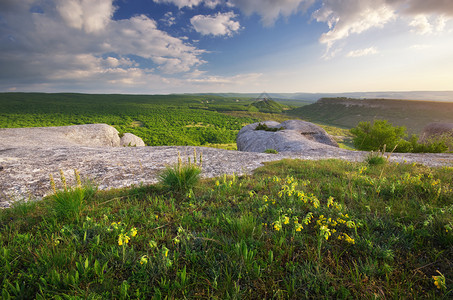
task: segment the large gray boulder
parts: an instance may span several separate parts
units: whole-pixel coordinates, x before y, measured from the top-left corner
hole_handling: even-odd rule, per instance
[[[280,123],[273,121],[260,122],[270,128],[281,129],[276,131],[255,130],[260,123],[256,123],[245,126],[239,132],[237,138],[237,147],[239,151],[256,152],[263,152],[268,149],[273,149],[279,152],[304,152],[310,150],[335,147],[339,145],[328,135],[324,129],[312,123],[299,120],[290,120]]]
[[[133,134],[129,133],[124,133],[120,140],[120,144],[121,146],[140,147],[145,146],[145,144],[141,138]]]
[[[87,124],[85,125],[78,125],[55,127],[42,127],[20,128],[6,128],[0,129],[0,146],[13,147],[51,147],[74,146],[99,147],[120,147],[120,138],[117,130],[113,127],[106,124]]]

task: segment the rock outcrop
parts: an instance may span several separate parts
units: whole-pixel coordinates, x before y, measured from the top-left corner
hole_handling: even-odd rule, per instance
[[[140,146],[145,145],[140,138],[132,134],[125,134],[126,138],[124,143],[121,142],[118,132],[115,128],[106,124],[87,124],[85,125],[79,125],[55,127],[41,127],[19,128],[6,128],[0,129],[0,145],[4,145],[10,147],[61,147],[74,146],[97,147],[117,147],[131,143],[131,145]]]
[[[52,192],[49,179],[51,173],[55,179],[58,188],[62,188],[59,178],[60,170],[64,173],[70,185],[74,185],[74,168],[79,171],[83,179],[91,179],[100,189],[119,188],[133,185],[150,184],[157,182],[160,173],[167,165],[176,163],[180,152],[184,161],[194,153],[194,147],[177,146],[165,147],[112,147],[110,142],[98,142],[98,146],[81,146],[78,138],[63,136],[56,145],[55,138],[44,129],[29,130],[23,129],[0,129],[0,208],[8,207],[14,202],[20,200],[32,200],[39,199]],[[203,177],[209,177],[220,176],[224,174],[246,174],[261,166],[263,162],[278,160],[285,158],[314,159],[334,158],[360,162],[369,153],[358,151],[351,151],[316,142],[307,138],[305,146],[308,150],[296,152],[282,152],[278,154],[272,154],[232,151],[219,149],[196,147],[196,153],[203,153]],[[453,154],[405,154],[393,153],[390,159],[394,161],[411,163],[418,162],[431,166],[453,166]],[[318,134],[310,134],[312,139],[320,138]],[[93,137],[87,133],[87,137],[93,141]],[[274,126],[288,125],[275,123]]]
[[[273,149],[279,152],[304,152],[309,150],[336,147],[339,145],[320,127],[312,123],[299,120],[290,120],[280,123],[272,121],[251,124],[244,127],[239,131],[237,138],[237,146],[239,151],[256,152],[263,152],[268,149]],[[265,124],[266,130],[255,130],[259,124]]]
[[[133,134],[129,133],[124,133],[120,140],[120,145],[126,147],[128,146],[133,147],[140,147],[145,146],[145,144],[141,138]]]

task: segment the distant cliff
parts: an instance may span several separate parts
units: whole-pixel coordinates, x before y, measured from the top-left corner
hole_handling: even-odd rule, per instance
[[[292,116],[296,116],[303,119],[316,122],[348,128],[355,127],[361,121],[372,121],[378,119],[383,119],[387,120],[394,125],[405,126],[409,134],[420,134],[424,127],[430,123],[436,122],[453,123],[453,102],[447,102],[420,101],[406,100],[376,99],[331,98],[322,98],[313,104],[300,107],[289,112]]]

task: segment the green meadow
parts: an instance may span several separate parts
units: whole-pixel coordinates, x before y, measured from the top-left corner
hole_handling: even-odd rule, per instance
[[[371,155],[363,162],[348,162],[334,159],[317,161],[285,160],[269,163],[249,175],[200,179],[203,170],[201,158],[195,154],[193,158],[161,171],[159,184],[101,191],[74,169],[75,185],[69,187],[63,174],[56,187],[54,178],[48,178],[55,192],[41,201],[15,202],[10,209],[0,210],[0,283],[3,299],[326,299],[451,299],[453,295],[453,167],[430,168],[419,164],[391,163],[383,156]],[[0,94],[0,127],[53,126],[106,122],[122,132],[131,132],[143,138],[148,145],[199,145],[232,148],[238,131],[244,124],[271,119],[282,121],[290,118],[288,112],[302,109],[288,106],[276,107],[280,111],[254,106],[253,99],[224,98],[219,96],[171,95],[162,96],[122,95],[36,94]],[[328,125],[325,129],[333,135],[344,136],[347,130]]]
[[[92,183],[81,183],[75,187],[55,186],[55,194],[39,202],[17,203],[12,208],[0,211],[0,274],[3,299],[227,299],[403,299],[408,298],[447,299],[453,296],[453,183],[453,167],[432,168],[416,164],[354,163],[337,160],[310,161],[285,160],[267,164],[250,176],[228,176],[198,181],[197,174],[177,167],[164,174],[160,184],[110,191],[98,191]]]

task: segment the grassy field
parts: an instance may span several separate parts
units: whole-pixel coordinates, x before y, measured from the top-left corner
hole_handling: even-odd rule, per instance
[[[294,116],[311,121],[348,129],[355,127],[361,121],[371,121],[379,119],[387,120],[395,126],[405,126],[409,134],[420,134],[423,128],[428,124],[434,122],[444,122],[453,123],[453,102],[447,102],[414,101],[404,100],[372,99],[327,98],[325,98],[313,104],[303,106],[287,112],[290,116]]]
[[[159,184],[106,192],[96,191],[91,184],[57,191],[56,195],[39,202],[17,203],[13,208],[0,211],[0,277],[3,299],[102,299],[168,299],[179,298],[228,299],[321,299],[403,299],[407,298],[444,299],[453,297],[453,169],[449,167],[432,169],[421,165],[352,163],[338,160],[308,161],[285,160],[266,164],[252,176],[226,176],[202,181],[186,193],[173,193]]]

